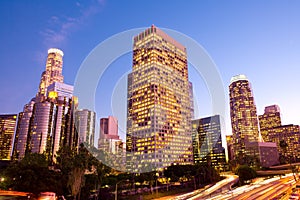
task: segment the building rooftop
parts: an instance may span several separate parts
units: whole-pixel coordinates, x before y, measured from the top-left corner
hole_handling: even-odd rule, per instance
[[[243,80],[247,80],[248,82],[248,78],[244,75],[242,74],[238,74],[240,75],[233,76],[230,81],[230,84],[237,81]]]

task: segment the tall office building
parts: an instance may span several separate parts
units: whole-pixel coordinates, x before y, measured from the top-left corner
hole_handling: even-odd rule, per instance
[[[121,141],[118,134],[118,121],[116,117],[110,116],[107,118],[101,118],[100,121],[100,133],[98,143],[98,148],[103,150],[109,153],[116,153],[117,151],[118,145],[115,144]]]
[[[46,70],[43,72],[37,95],[29,103],[24,106],[24,110],[19,115],[13,153],[13,159],[19,160],[23,158],[25,154],[30,152],[37,153],[45,153],[49,160],[55,161],[55,156],[60,147],[66,145],[70,146],[74,149],[76,149],[78,145],[78,135],[75,126],[75,118],[74,114],[79,102],[76,97],[72,96],[73,90],[73,86],[69,85],[63,83],[62,69],[63,59],[62,61],[63,52],[58,49],[52,48],[48,50],[48,55],[46,65]]]
[[[194,163],[208,163],[212,166],[219,169],[223,170],[226,164],[225,149],[222,144],[222,127],[220,118],[219,114],[214,116],[193,120],[192,121],[192,129],[193,147]]]
[[[80,110],[76,110],[75,115],[76,118],[75,123],[76,128],[78,133],[79,139],[79,144],[83,143],[88,145],[89,146],[94,146],[95,127],[96,117],[96,113],[87,109],[82,109]]]
[[[232,129],[233,141],[234,156],[238,156],[238,153],[247,154],[245,143],[250,142],[255,142],[259,141],[259,134],[257,112],[256,107],[250,83],[245,75],[238,75],[231,78],[229,89],[230,103],[230,112]]]
[[[13,143],[16,126],[17,119],[17,115],[15,114],[3,114],[5,115],[0,115],[0,160],[11,160],[11,156],[13,147]]]
[[[277,144],[277,146],[279,154],[285,157],[287,162],[290,158],[292,162],[300,162],[300,126],[298,125],[288,124],[290,125],[284,125],[275,127],[268,130],[268,140]],[[286,143],[287,147],[282,149],[281,144],[282,142]]]
[[[265,142],[269,141],[268,134],[270,129],[274,128],[275,127],[281,126],[281,121],[280,110],[278,105],[273,105],[265,107],[263,115],[259,115],[259,120],[260,132],[262,137]]]
[[[132,73],[128,74],[127,131],[126,139],[127,153],[127,170],[134,172],[139,172],[157,170],[175,164],[193,164],[191,126],[192,107],[190,97],[191,86],[188,79],[188,69],[186,48],[155,26],[152,26],[134,37],[133,54],[133,62]]]
[[[109,159],[109,163],[108,164],[113,168],[120,171],[125,171],[125,162],[126,156],[125,158],[126,152],[125,151],[124,144],[120,138],[119,139],[118,130],[118,119],[112,116],[107,117],[109,118],[101,118],[100,121],[100,136],[98,142],[98,149],[102,150],[107,153]]]
[[[28,139],[29,129],[30,125],[32,121],[32,116],[34,104],[35,104],[34,99],[32,99],[29,103],[25,105],[23,111],[19,113],[18,120],[15,137],[14,143],[13,154],[13,160],[18,160],[22,159],[25,155],[28,148],[28,143],[29,137]]]
[[[56,82],[63,83],[62,66],[63,68],[63,52],[59,49],[54,48],[50,48],[48,51],[48,55],[46,63],[46,70],[42,73],[40,82],[38,96],[47,96],[47,89],[52,83]]]

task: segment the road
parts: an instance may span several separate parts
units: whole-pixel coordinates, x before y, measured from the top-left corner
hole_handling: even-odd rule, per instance
[[[277,177],[270,179],[262,180],[250,185],[246,185],[235,189],[234,190],[223,193],[208,199],[213,200],[223,200],[227,199],[236,200],[250,200],[269,199],[273,199],[288,191],[294,184],[295,186],[295,182],[292,175],[288,175],[281,178]]]
[[[238,176],[234,175],[224,175],[226,178],[220,181],[215,184],[209,185],[204,188],[196,190],[193,191],[182,195],[176,196],[168,196],[156,199],[159,200],[187,200],[202,199],[207,197],[208,196],[221,189],[224,187],[230,187],[230,186],[238,181]]]

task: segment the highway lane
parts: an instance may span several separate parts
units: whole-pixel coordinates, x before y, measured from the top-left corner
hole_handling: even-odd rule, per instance
[[[267,199],[271,199],[276,197],[282,193],[286,190],[290,188],[295,182],[293,179],[293,176],[288,176],[290,177],[283,178],[269,183],[265,185],[263,185],[247,192],[245,192],[235,197],[229,199],[236,200],[250,200]]]

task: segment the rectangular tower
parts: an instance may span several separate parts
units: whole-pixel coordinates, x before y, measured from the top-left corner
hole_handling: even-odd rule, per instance
[[[17,119],[17,115],[15,114],[3,114],[5,115],[0,115],[0,160],[11,160],[11,155],[13,147],[13,142],[16,125]]]
[[[190,99],[190,95],[191,86],[188,79],[188,66],[186,48],[181,44],[156,27],[152,26],[135,37],[134,36],[133,59],[133,65],[132,72],[128,76],[128,96],[127,129],[126,146],[127,144],[127,169],[134,172],[149,171],[160,169],[175,163],[182,164],[193,164],[192,148],[191,125],[192,107]]]
[[[225,166],[226,162],[225,151],[224,147],[222,145],[222,127],[220,118],[219,114],[214,116],[193,120],[192,121],[192,129],[193,143],[194,163],[208,163],[212,166],[223,170]]]
[[[263,115],[259,115],[259,122],[261,135],[264,141],[268,142],[269,141],[270,141],[268,137],[269,130],[273,129],[272,128],[281,126],[281,121],[280,110],[278,105],[273,105],[265,107]]]

